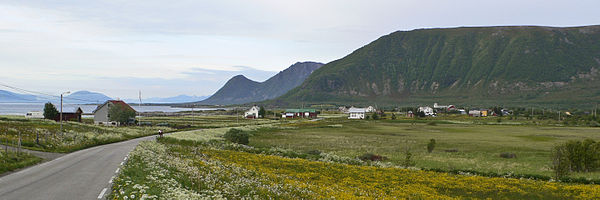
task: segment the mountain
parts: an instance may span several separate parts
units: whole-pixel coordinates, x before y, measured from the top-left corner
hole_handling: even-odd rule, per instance
[[[44,102],[44,100],[34,95],[16,93],[4,90],[0,90],[0,102],[3,103],[29,103]]]
[[[513,27],[469,27],[438,29],[422,29],[410,31],[398,31],[382,37],[338,60],[329,63],[314,72],[298,87],[269,103],[282,105],[308,103],[364,104],[369,103],[380,103],[380,105],[421,105],[436,102],[451,104],[470,105],[588,105],[600,101],[600,26],[570,27],[565,28],[525,26]]]
[[[103,103],[108,100],[112,100],[114,98],[111,98],[101,93],[86,91],[78,91],[63,97],[63,102],[67,103],[84,104],[99,104]]]
[[[239,75],[232,78],[220,89],[215,94],[203,101],[199,102],[201,104],[217,105],[240,104],[266,100],[278,97],[286,93],[286,92],[299,85],[314,71],[322,66],[322,63],[312,62],[299,62],[292,65],[288,68],[263,82],[257,82],[249,79],[242,75]]]

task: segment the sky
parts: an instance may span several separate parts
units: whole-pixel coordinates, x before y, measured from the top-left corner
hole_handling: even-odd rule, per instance
[[[510,0],[498,1],[476,0],[363,0],[284,0],[222,0],[216,1],[186,0],[168,1],[146,0],[77,1],[59,0],[32,0],[12,1],[0,0],[0,83],[29,90],[53,94],[59,94],[66,91],[86,90],[100,92],[114,98],[137,98],[139,90],[144,97],[168,97],[182,94],[202,96],[214,94],[230,77],[242,74],[256,81],[263,81],[299,61],[313,61],[326,63],[342,58],[355,50],[384,35],[400,30],[404,31],[422,28],[438,28],[470,26],[528,25],[551,26],[579,26],[600,24],[600,1],[594,0],[557,1],[553,0]]]

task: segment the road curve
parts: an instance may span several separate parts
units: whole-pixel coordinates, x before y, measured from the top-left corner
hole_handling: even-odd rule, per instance
[[[20,199],[33,200],[38,200],[58,199],[62,200],[79,199],[103,199],[110,190],[110,185],[109,181],[117,174],[117,168],[120,168],[122,163],[129,152],[134,149],[140,141],[153,139],[155,136],[146,137],[94,147],[67,154],[58,158],[0,178],[0,200],[16,200]]]

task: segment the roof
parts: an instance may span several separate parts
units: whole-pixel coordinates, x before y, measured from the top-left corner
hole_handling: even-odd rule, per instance
[[[91,113],[96,113],[97,110],[101,108],[105,105],[110,102],[111,103],[114,105],[119,105],[124,106],[124,107],[133,111],[136,112],[135,109],[134,109],[125,102],[120,100],[109,100],[107,101],[101,105],[100,105]]]
[[[82,109],[79,107],[72,112],[63,112],[63,114],[72,114],[83,113]]]
[[[349,109],[348,112],[353,113],[360,112],[364,112],[362,113],[366,112],[367,109],[365,108],[355,108],[353,107]]]
[[[314,109],[286,109],[285,112],[288,113],[296,113],[311,112],[316,112],[316,110]]]

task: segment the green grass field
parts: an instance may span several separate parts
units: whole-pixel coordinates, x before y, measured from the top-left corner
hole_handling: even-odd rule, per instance
[[[588,138],[600,141],[600,128],[582,127],[539,126],[533,125],[493,125],[473,124],[469,121],[458,121],[451,123],[411,123],[407,120],[349,120],[341,118],[334,118],[319,121],[285,125],[296,128],[292,129],[273,129],[269,131],[257,132],[250,140],[250,145],[258,147],[279,147],[304,152],[315,150],[348,157],[357,157],[365,153],[379,154],[386,157],[394,164],[400,164],[404,158],[404,152],[408,145],[416,163],[416,167],[430,169],[457,170],[473,170],[479,172],[526,174],[551,176],[550,162],[550,150],[554,145],[570,140],[582,140]],[[572,174],[572,177],[600,178],[600,172]],[[436,139],[437,145],[432,153],[427,153],[426,146],[430,139]],[[502,152],[515,153],[517,158],[503,158],[499,156]],[[458,152],[446,152],[446,150],[455,150]]]
[[[18,154],[15,152],[10,151],[7,153],[4,149],[0,149],[0,174],[17,169],[33,165],[38,163],[42,161],[42,159],[38,157],[31,155],[27,153],[22,153]]]

